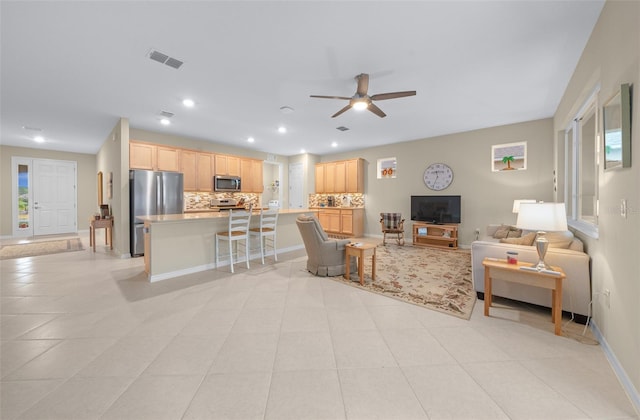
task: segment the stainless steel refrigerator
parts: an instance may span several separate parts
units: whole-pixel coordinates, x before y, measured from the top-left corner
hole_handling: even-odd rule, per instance
[[[144,255],[144,223],[137,219],[138,216],[173,214],[182,214],[184,202],[183,193],[183,174],[174,172],[160,172],[141,170],[130,170],[130,178],[130,249],[132,257]]]

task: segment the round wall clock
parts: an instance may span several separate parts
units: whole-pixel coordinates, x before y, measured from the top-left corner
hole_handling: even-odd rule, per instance
[[[425,185],[429,188],[433,190],[438,191],[446,189],[451,183],[453,179],[453,172],[451,168],[447,165],[442,163],[433,163],[427,167],[424,173],[423,178]]]

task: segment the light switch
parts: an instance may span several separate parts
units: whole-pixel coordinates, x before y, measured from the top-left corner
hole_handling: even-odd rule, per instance
[[[625,199],[621,199],[620,208],[620,213],[622,217],[626,219],[627,217],[627,200]]]

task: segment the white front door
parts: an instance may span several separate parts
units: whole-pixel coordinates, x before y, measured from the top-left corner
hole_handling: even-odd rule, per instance
[[[42,235],[68,233],[77,233],[76,192],[76,162],[41,159],[33,159],[33,235]]]

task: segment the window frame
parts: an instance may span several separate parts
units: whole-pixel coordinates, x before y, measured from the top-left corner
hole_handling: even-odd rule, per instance
[[[564,162],[558,162],[559,165],[563,165],[562,171],[564,175],[562,190],[563,199],[566,204],[568,225],[590,237],[598,239],[599,233],[598,227],[599,217],[599,191],[600,159],[601,113],[598,100],[599,85],[593,91],[575,114],[574,118],[567,124],[564,130],[560,132],[558,149],[563,146]],[[584,184],[583,167],[585,163],[583,158],[584,146],[585,141],[593,142],[590,146],[593,151],[593,160],[587,161],[593,174],[593,185],[589,184],[589,189],[593,191],[593,214],[587,217],[582,214],[582,204]],[[583,121],[590,118],[594,119],[593,139],[589,138],[585,139],[583,135]]]

